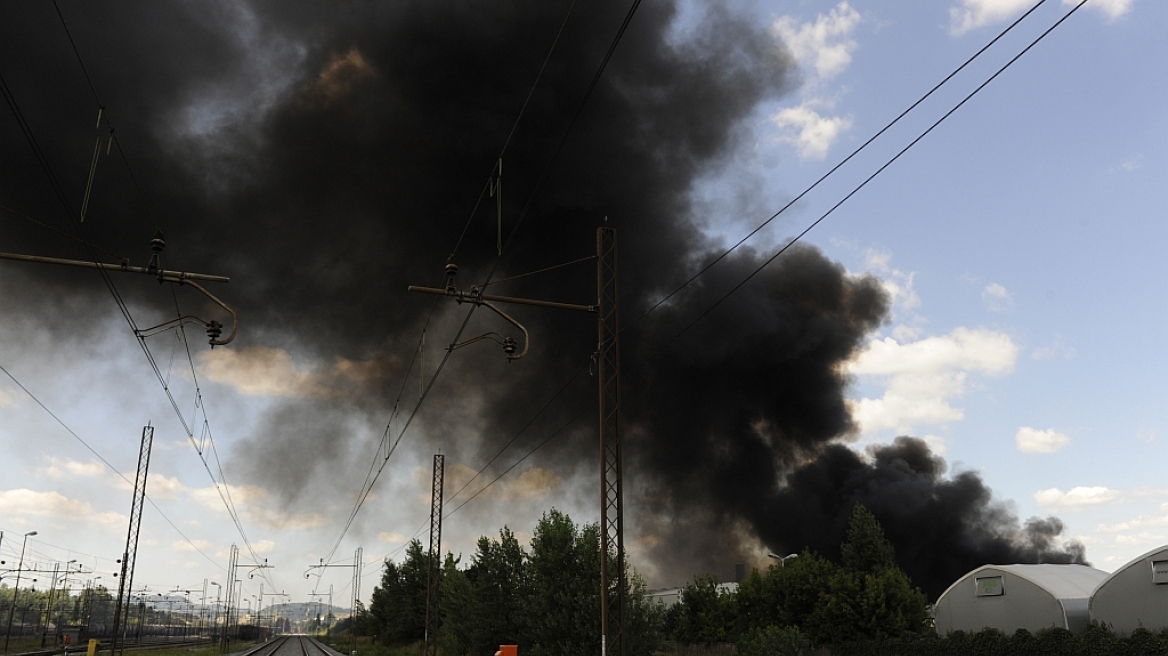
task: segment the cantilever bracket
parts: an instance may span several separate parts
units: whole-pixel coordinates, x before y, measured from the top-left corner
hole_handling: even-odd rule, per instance
[[[466,303],[487,307],[521,330],[524,338],[523,350],[516,356],[517,344],[513,338],[505,337],[493,332],[450,346],[449,351],[486,339],[490,339],[502,345],[509,361],[520,359],[528,353],[530,336],[526,328],[494,303],[511,303],[590,312],[594,313],[598,311],[598,305],[581,305],[486,294],[478,287],[473,287],[468,291],[459,291],[456,286],[457,265],[448,264],[446,268],[446,288],[436,288],[416,286],[409,286],[407,291],[440,295],[451,297],[459,304]]]

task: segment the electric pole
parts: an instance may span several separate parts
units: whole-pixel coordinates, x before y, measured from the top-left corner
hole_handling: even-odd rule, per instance
[[[517,344],[515,339],[490,333],[449,346],[451,351],[487,338],[501,344],[508,360],[520,359],[528,352],[529,336],[527,329],[494,304],[509,303],[598,313],[598,370],[601,516],[601,559],[601,656],[624,654],[624,605],[626,583],[624,570],[622,472],[620,445],[620,371],[618,305],[618,285],[615,229],[603,226],[597,229],[597,305],[581,305],[486,294],[476,286],[465,292],[457,289],[456,278],[458,267],[452,263],[446,266],[447,277],[444,289],[410,286],[408,291],[449,296],[460,304],[467,303],[487,307],[521,330],[525,339],[522,351],[516,356]]]
[[[128,531],[126,545],[121,564],[118,594],[113,621],[113,633],[110,645],[110,656],[116,656],[124,650],[124,637],[122,633],[127,626],[139,535],[154,429],[149,425],[143,428]]]
[[[425,626],[425,655],[430,656],[437,656],[437,637],[440,621],[440,588],[442,515],[444,482],[444,455],[436,454],[433,462],[432,501],[430,523],[430,538],[428,560],[428,581]]]

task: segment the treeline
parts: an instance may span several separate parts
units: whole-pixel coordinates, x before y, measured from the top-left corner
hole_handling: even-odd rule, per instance
[[[26,625],[40,625],[46,622],[63,626],[74,626],[90,624],[97,626],[111,625],[114,612],[114,596],[103,586],[79,589],[59,588],[51,592],[22,586],[16,599],[16,608],[12,607],[15,589],[0,583],[0,617],[6,621],[11,611],[15,627]],[[13,628],[15,634],[23,629]]]
[[[686,644],[736,643],[739,655],[801,654],[820,646],[887,641],[891,639],[912,640],[933,633],[924,594],[912,585],[907,575],[896,565],[894,550],[874,516],[860,505],[855,508],[842,549],[842,562],[834,563],[809,551],[770,566],[764,573],[754,569],[735,591],[723,590],[709,577],[700,577],[682,589],[679,602],[666,611],[662,632],[674,641]]]
[[[448,554],[443,564],[441,578],[441,628],[437,637],[442,655],[494,653],[500,644],[521,644],[523,653],[532,656],[592,656],[599,652],[600,603],[599,586],[599,530],[597,524],[577,525],[565,514],[552,509],[537,523],[529,550],[523,547],[508,528],[503,528],[496,540],[481,536],[467,566],[461,567],[460,559]],[[374,589],[368,611],[357,629],[384,645],[408,645],[424,640],[428,557],[416,539],[409,544],[402,564],[387,561],[380,584]],[[659,646],[663,609],[648,598],[642,579],[628,570],[625,608],[626,654],[652,654]]]
[[[1122,638],[1097,625],[1079,636],[1057,627],[1031,634],[1023,630],[1009,636],[994,630],[938,636],[933,628],[925,596],[897,565],[893,548],[873,514],[856,505],[837,563],[807,551],[773,564],[764,571],[754,570],[734,589],[704,575],[681,589],[678,603],[668,607],[650,599],[640,578],[630,570],[626,611],[626,655],[647,656],[657,653],[699,653],[703,644],[712,653],[735,653],[740,656],[868,655],[1001,654],[1168,654],[1168,634],[1141,630]],[[480,538],[467,566],[449,554],[442,566],[440,652],[444,656],[493,653],[500,644],[519,644],[524,655],[599,655],[599,530],[595,524],[576,526],[568,516],[553,509],[539,521],[528,550],[504,527],[496,539]],[[401,564],[387,561],[380,585],[374,590],[369,612],[361,616],[358,631],[387,646],[413,645],[424,640],[428,557],[419,542],[411,541]]]

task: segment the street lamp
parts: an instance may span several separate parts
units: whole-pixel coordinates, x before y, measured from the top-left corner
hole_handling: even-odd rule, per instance
[[[210,584],[216,586],[217,590],[216,597],[216,601],[213,609],[211,621],[214,628],[214,632],[217,641],[219,637],[218,622],[218,616],[222,589],[222,585],[217,582],[211,580]]]
[[[785,562],[790,559],[797,558],[799,554],[795,553],[784,556],[780,556],[772,552],[767,554],[768,557],[775,559],[779,561],[781,567],[785,567]]]
[[[13,618],[13,614],[17,603],[19,590],[20,577],[23,566],[23,559],[25,552],[28,537],[37,535],[37,531],[32,531],[24,534],[21,553],[17,570],[17,575],[13,595],[13,602],[10,610],[5,637],[5,642],[4,653],[8,653],[9,639]]]

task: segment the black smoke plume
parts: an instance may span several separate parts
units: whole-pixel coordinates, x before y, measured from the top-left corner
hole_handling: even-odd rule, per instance
[[[329,375],[274,410],[235,449],[230,471],[255,478],[293,504],[351,498],[353,481],[334,472],[367,463],[432,302],[404,292],[409,284],[437,285],[456,243],[463,287],[482,281],[496,261],[497,228],[488,198],[459,240],[504,142],[503,237],[518,228],[495,272],[497,280],[592,254],[595,227],[607,218],[620,234],[622,314],[629,321],[712,257],[720,244],[702,231],[742,217],[696,216],[690,195],[700,177],[726,172],[753,137],[752,116],[800,82],[788,51],[758,22],[715,2],[680,19],[677,5],[664,1],[642,4],[578,120],[586,90],[628,9],[613,3],[578,3],[529,102],[525,100],[570,3],[539,0],[434,2],[134,2],[115,5],[61,1],[93,85],[83,75],[51,4],[11,2],[0,9],[0,71],[66,194],[63,209],[14,119],[0,120],[0,194],[8,206],[72,233],[95,142],[96,89],[134,169],[132,178],[114,149],[100,161],[86,226],[94,242],[143,265],[146,239],[161,228],[171,267],[232,275],[229,298],[245,320],[234,349],[247,358],[280,347],[316,363]],[[982,562],[1081,559],[1081,552],[1054,549],[1057,521],[1020,528],[971,472],[945,479],[937,462],[920,443],[901,441],[865,461],[838,443],[855,431],[847,410],[844,364],[888,314],[888,302],[874,278],[854,278],[813,248],[796,248],[683,336],[677,333],[763,260],[760,253],[741,251],[624,334],[629,517],[664,581],[736,561],[759,539],[775,550],[811,546],[829,553],[853,502],[866,503],[884,523],[905,561],[931,563],[913,573],[930,589]],[[596,329],[588,318],[520,307],[513,312],[534,335],[531,356],[508,367],[497,352],[460,350],[428,401],[419,425],[452,458],[476,465],[492,455],[594,350]],[[110,299],[94,277],[79,285],[73,273],[47,268],[10,273],[4,303],[55,327],[66,349],[100,315],[110,320]],[[586,266],[499,286],[499,292],[580,303],[593,302],[594,276]],[[5,211],[4,250],[72,257],[89,256],[82,246]],[[539,453],[540,462],[570,474],[594,471],[592,431],[578,428]],[[561,403],[515,445],[526,451],[575,410]],[[133,309],[165,320],[170,300],[147,291],[125,293]],[[450,339],[465,310],[443,306],[431,328],[431,343]],[[500,328],[482,311],[465,337]],[[565,397],[586,398],[592,381],[582,380]],[[524,119],[508,142],[513,123],[526,102]]]

